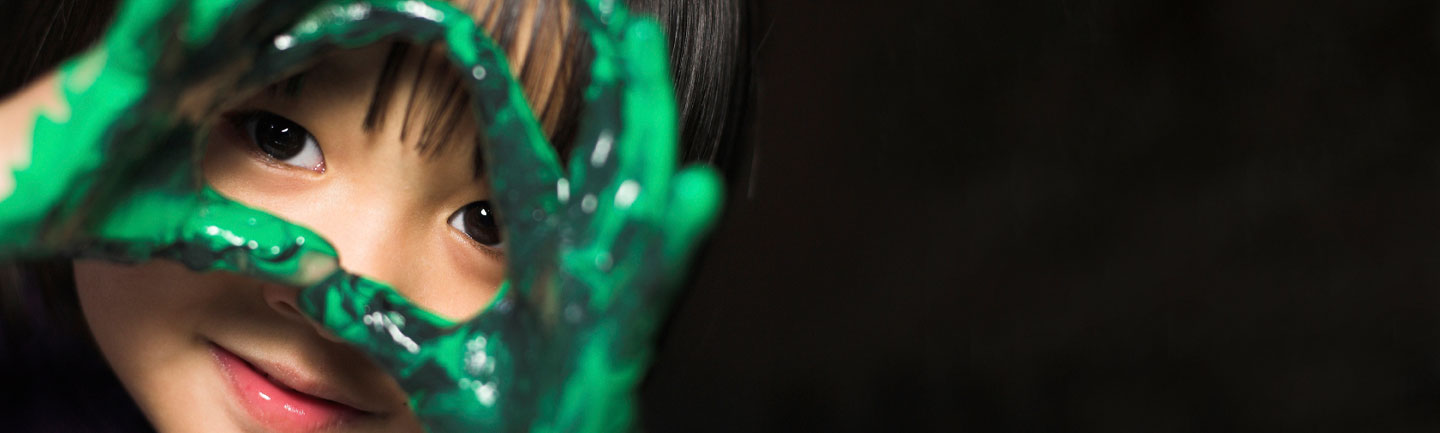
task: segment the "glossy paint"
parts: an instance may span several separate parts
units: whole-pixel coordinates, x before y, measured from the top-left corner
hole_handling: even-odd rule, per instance
[[[10,257],[59,255],[136,262],[156,258],[177,260],[198,271],[228,270],[300,286],[304,313],[375,358],[408,391],[413,409],[430,431],[574,432],[627,431],[636,427],[634,391],[648,367],[657,328],[669,309],[692,250],[717,216],[721,193],[717,173],[706,167],[676,168],[676,116],[663,33],[654,21],[631,15],[612,0],[578,1],[575,8],[595,50],[580,130],[570,161],[562,164],[531,113],[501,51],[464,13],[443,2],[412,0],[338,1],[175,0],[126,2],[102,45],[62,67],[62,93],[70,113],[37,115],[29,165],[16,169],[16,190],[0,202],[0,245]],[[508,277],[495,301],[475,318],[457,324],[416,307],[388,286],[338,269],[335,249],[311,231],[230,200],[202,184],[196,168],[203,126],[226,100],[254,91],[332,50],[362,46],[385,37],[444,43],[454,64],[467,75],[477,121],[487,140],[483,151],[507,241]]]

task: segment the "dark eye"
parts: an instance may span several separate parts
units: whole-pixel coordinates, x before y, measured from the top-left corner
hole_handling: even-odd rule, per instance
[[[463,206],[452,215],[449,220],[450,225],[468,236],[475,241],[485,246],[496,247],[501,243],[499,227],[494,217],[494,213],[488,201],[476,201]]]
[[[315,137],[303,127],[288,119],[270,112],[260,111],[243,116],[241,126],[261,152],[283,163],[315,171],[323,172],[325,167],[323,155]]]

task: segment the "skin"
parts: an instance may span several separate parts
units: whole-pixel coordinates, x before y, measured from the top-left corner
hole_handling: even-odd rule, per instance
[[[475,243],[447,221],[461,206],[488,197],[484,182],[472,181],[472,145],[442,146],[435,155],[416,151],[416,133],[402,141],[399,133],[410,86],[398,86],[385,123],[368,133],[360,126],[388,47],[378,45],[333,55],[308,73],[313,78],[294,97],[264,91],[231,111],[267,110],[297,122],[315,136],[326,160],[323,173],[287,164],[262,153],[246,133],[222,118],[213,129],[202,166],[206,181],[227,197],[306,226],[330,240],[342,256],[341,266],[390,284],[409,299],[442,316],[458,320],[476,314],[495,294],[505,272],[502,251]],[[234,400],[210,351],[211,342],[247,356],[287,363],[309,372],[374,411],[345,431],[419,431],[419,424],[406,406],[406,397],[393,380],[356,350],[339,342],[303,316],[296,306],[298,289],[225,273],[195,273],[169,261],[153,261],[136,267],[84,260],[76,262],[75,272],[81,306],[104,355],[140,405],[161,431],[253,431],[259,427]],[[415,66],[401,68],[402,83],[414,78]],[[458,136],[473,138],[473,129]]]
[[[7,168],[0,171],[0,199],[9,196],[16,185],[12,170],[28,166],[30,159],[30,137],[33,133],[35,112],[42,112],[59,117],[68,117],[68,106],[62,102],[57,86],[58,82],[57,75],[51,72],[0,102],[0,131],[9,131],[0,141],[0,166]]]

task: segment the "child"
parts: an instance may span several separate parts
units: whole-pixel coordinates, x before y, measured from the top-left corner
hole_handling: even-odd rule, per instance
[[[488,168],[479,145],[488,134],[472,122],[464,72],[482,80],[483,69],[456,71],[443,48],[386,38],[375,44],[329,53],[302,72],[239,101],[227,101],[219,116],[210,119],[199,171],[205,183],[224,196],[306,227],[333,244],[344,270],[389,284],[409,301],[444,319],[460,323],[476,315],[496,298],[506,274],[507,251]],[[415,388],[385,357],[390,353],[369,348],[322,317],[319,324],[295,286],[229,273],[196,273],[176,261],[158,260],[130,265],[101,260],[75,260],[73,273],[80,306],[101,352],[145,415],[160,431],[399,431],[444,430],[446,425],[416,416]],[[591,45],[570,2],[512,0],[458,5],[501,45],[543,132],[551,143],[571,143],[581,131]],[[19,130],[33,110],[85,110],[83,106],[62,107],[53,97],[57,78],[53,75],[35,82],[4,104],[6,131]],[[499,413],[507,418],[541,416],[533,399],[572,395],[568,392],[530,395],[517,391],[499,397],[517,402]],[[684,136],[720,136],[724,126],[696,120]],[[481,403],[496,400],[494,385],[469,387]],[[674,64],[704,65],[699,52],[681,52]],[[703,113],[702,96],[681,102],[681,112]],[[501,426],[544,425],[550,421],[530,419],[497,423]],[[512,377],[544,383],[545,372]],[[469,351],[465,362],[492,351]],[[701,78],[699,88],[710,89],[720,86]],[[24,155],[12,145],[3,156]],[[690,23],[676,21],[672,28],[689,28]],[[519,363],[521,369],[544,363]],[[571,150],[559,145],[561,158]]]

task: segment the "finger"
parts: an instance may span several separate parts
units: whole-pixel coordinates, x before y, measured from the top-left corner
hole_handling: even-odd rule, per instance
[[[643,282],[654,269],[655,249],[665,236],[661,227],[671,174],[675,170],[676,132],[674,101],[665,59],[664,41],[653,21],[616,19],[607,24],[592,19],[586,23],[593,29],[592,36],[597,53],[578,140],[568,168],[572,188],[564,214],[567,233],[565,271],[587,285],[593,303],[609,305],[618,291]]]
[[[528,379],[529,374],[518,371],[525,363],[517,363],[510,349],[512,342],[523,346],[541,337],[534,328],[517,324],[531,323],[505,304],[491,306],[484,315],[459,326],[416,307],[383,283],[337,272],[332,277],[302,291],[299,307],[309,316],[363,351],[394,377],[410,397],[411,407],[431,432],[512,431],[533,419],[533,401],[516,394],[517,385]],[[500,299],[509,291],[502,288]]]
[[[657,322],[669,309],[677,290],[682,288],[678,279],[684,275],[697,248],[718,219],[723,195],[720,177],[712,167],[697,165],[680,170],[673,181],[663,219],[655,222],[647,230],[658,244],[646,254],[632,254],[624,265],[631,276],[621,288],[632,302],[621,303],[615,314],[626,318],[638,327],[644,324],[658,326]]]
[[[175,257],[193,268],[232,271],[302,287],[314,284],[338,270],[338,256],[333,246],[314,231],[224,197],[208,187],[201,192],[201,204],[194,218],[187,219],[181,229],[186,256]]]
[[[253,42],[291,24],[317,0],[284,1],[222,0],[196,0],[192,1],[125,1],[115,23],[100,46],[61,67],[62,93],[69,110],[68,116],[45,116],[37,120],[34,135],[36,162],[55,178],[47,182],[31,181],[42,196],[30,199],[38,209],[61,208],[49,215],[55,220],[70,219],[77,207],[96,215],[106,214],[115,197],[128,196],[128,191],[146,189],[130,182],[131,177],[165,177],[160,182],[184,186],[172,189],[178,196],[163,199],[173,207],[191,198],[181,191],[194,191],[194,182],[184,178],[195,147],[193,137],[195,121],[219,102],[218,90],[227,88],[229,75],[211,76],[216,70],[238,71],[260,45]],[[78,221],[60,221],[58,234],[73,235]],[[205,32],[203,38],[175,38],[179,32]],[[45,236],[50,241],[60,240],[53,230]],[[165,226],[170,237],[178,236],[173,226]],[[171,214],[162,219],[174,222],[180,214]]]
[[[234,50],[252,51],[261,46],[254,43],[279,33],[291,26],[327,0],[188,0],[186,21],[175,34],[191,48],[200,48],[208,45],[215,48],[230,48]],[[233,51],[227,54],[233,56],[237,54]]]
[[[126,262],[139,262],[155,258],[176,260],[197,271],[230,271],[297,286],[308,286],[321,280],[338,269],[336,253],[332,246],[313,231],[223,197],[206,187],[198,197],[192,191],[156,188],[136,193],[119,202],[97,222],[91,233],[92,239],[82,244],[77,255]]]
[[[273,35],[294,23],[322,0],[169,0],[141,1],[134,0],[121,3],[114,22],[102,42],[102,50],[108,53],[113,67],[134,72],[148,71],[166,51],[179,43],[194,50],[219,42],[219,49],[211,50],[217,60],[249,58],[245,53],[260,45],[248,42]],[[196,66],[203,66],[211,62],[199,62]]]
[[[507,256],[522,260],[544,254],[548,247],[534,240],[547,237],[554,224],[552,220],[561,207],[562,195],[568,193],[568,181],[564,179],[558,157],[543,133],[523,94],[518,81],[512,76],[503,51],[480,30],[469,36],[450,33],[451,58],[464,70],[472,72],[467,76],[474,111],[483,132],[485,170],[507,240]]]
[[[440,337],[446,335],[454,323],[414,305],[384,283],[343,272],[333,272],[320,282],[303,289],[300,299],[300,308],[311,318],[372,356],[380,365],[400,378],[408,377],[427,360],[445,349]]]
[[[668,272],[678,274],[688,263],[689,258],[704,236],[714,225],[718,219],[723,198],[723,188],[720,175],[712,167],[696,165],[685,168],[676,175],[669,199],[669,205],[665,219],[666,242],[663,254],[667,259]]]
[[[650,20],[638,19],[614,34],[608,32],[600,33],[614,38],[597,38],[592,41],[597,52],[597,60],[591,70],[591,89],[587,90],[586,112],[569,167],[569,174],[576,191],[571,197],[580,197],[583,210],[591,210],[591,206],[585,206],[584,197],[613,197],[627,181],[645,189],[663,190],[674,170],[677,138],[674,95],[669,77],[664,38],[657,24]]]

